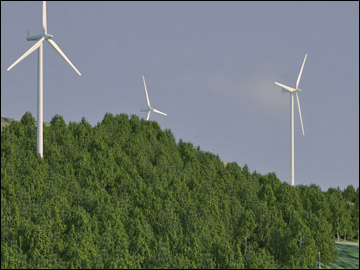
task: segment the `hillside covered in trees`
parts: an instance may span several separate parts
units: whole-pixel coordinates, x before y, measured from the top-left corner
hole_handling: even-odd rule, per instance
[[[156,121],[145,121],[135,116],[106,114],[102,122],[93,127],[83,118],[80,122],[66,124],[61,116],[54,116],[50,126],[44,126],[44,159],[36,155],[36,122],[30,113],[26,113],[19,122],[14,121],[1,132],[1,268],[307,268],[317,268],[318,256],[320,251],[322,263],[327,264],[336,258],[335,237],[357,238],[359,229],[359,190],[349,185],[344,191],[334,187],[323,193],[318,185],[292,187],[288,184],[280,182],[274,173],[262,175],[233,163],[224,164],[217,155],[212,154],[181,140],[177,141],[170,130],[161,130]]]

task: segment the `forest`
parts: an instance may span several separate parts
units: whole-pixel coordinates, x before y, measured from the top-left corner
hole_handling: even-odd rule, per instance
[[[318,268],[319,251],[322,263],[327,264],[335,260],[337,255],[335,239],[357,239],[359,232],[359,189],[350,185],[343,190],[335,187],[323,192],[317,184],[292,186],[285,182],[281,182],[273,172],[263,175],[249,169],[247,165],[241,166],[234,162],[225,164],[218,155],[213,154],[180,139],[176,141],[174,134],[168,129],[162,130],[157,122],[144,120],[135,115],[120,114],[115,116],[109,113],[95,126],[91,126],[84,117],[78,122],[66,124],[62,116],[55,115],[48,126],[44,126],[44,156],[42,160],[36,153],[36,125],[34,117],[28,112],[18,121],[14,121],[1,131],[1,268],[149,268],[236,268],[272,268],[279,269]]]

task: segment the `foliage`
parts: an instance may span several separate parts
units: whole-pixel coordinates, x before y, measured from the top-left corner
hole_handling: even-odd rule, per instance
[[[317,253],[321,251],[323,264],[335,260],[336,254],[334,235],[350,238],[358,234],[359,192],[350,186],[343,192],[335,188],[323,193],[317,185],[292,187],[286,183],[281,183],[273,172],[263,176],[255,172],[251,173],[246,165],[242,168],[235,163],[229,163],[225,166],[219,157],[181,140],[177,144],[171,130],[161,130],[157,122],[140,119],[136,116],[106,114],[102,122],[93,127],[83,118],[79,123],[70,122],[68,126],[60,115],[53,116],[50,126],[44,126],[44,159],[36,155],[36,123],[30,113],[26,113],[19,123],[14,121],[1,132],[1,268],[8,268],[236,268],[300,268],[311,267],[317,260]]]

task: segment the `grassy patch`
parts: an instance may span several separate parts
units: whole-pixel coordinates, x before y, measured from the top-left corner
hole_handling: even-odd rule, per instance
[[[336,245],[338,253],[338,255],[337,259],[333,262],[327,265],[328,270],[329,269],[359,269],[359,246],[353,244],[341,243],[337,242]],[[323,270],[324,269],[324,265],[322,265]]]

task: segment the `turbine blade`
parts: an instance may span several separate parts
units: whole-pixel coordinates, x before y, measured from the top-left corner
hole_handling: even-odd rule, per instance
[[[307,55],[306,53],[301,69],[296,83],[296,89],[298,89],[299,84],[303,70],[304,66],[307,56]]]
[[[291,92],[295,92],[296,90],[293,88],[282,84],[277,82],[274,82],[275,84]]]
[[[7,70],[8,71],[10,70],[17,64],[29,55],[34,51],[40,46],[44,39],[44,37],[42,38],[36,43],[27,51],[19,58],[10,66],[9,67]]]
[[[149,110],[147,114],[147,116],[146,120],[149,120],[151,111]]]
[[[154,112],[167,116],[167,114],[159,111],[157,109],[153,109]]]
[[[47,34],[47,23],[46,8],[46,1],[43,1],[43,25],[44,33]]]
[[[59,53],[72,68],[77,72],[80,77],[81,75],[81,74],[71,62],[62,51],[55,42],[51,39],[47,39],[47,40],[54,49]]]
[[[147,103],[149,107],[150,109],[151,107],[149,99],[146,85],[145,80],[143,75],[143,81],[146,94],[147,102]]]
[[[301,125],[303,135],[304,137],[304,131],[302,118],[300,105],[298,93],[296,92],[297,103],[298,105],[300,119]]]

